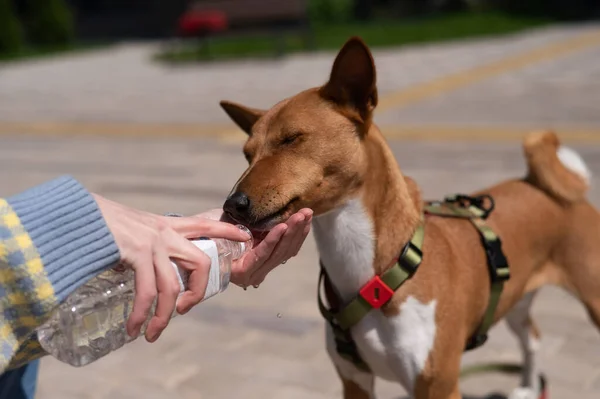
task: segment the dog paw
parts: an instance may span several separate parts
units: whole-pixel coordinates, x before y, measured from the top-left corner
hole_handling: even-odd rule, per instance
[[[508,399],[539,399],[540,397],[539,395],[534,389],[525,387],[521,387],[516,389],[509,395]]]

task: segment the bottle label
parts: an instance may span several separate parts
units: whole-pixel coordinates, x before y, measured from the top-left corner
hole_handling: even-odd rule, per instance
[[[205,300],[221,292],[222,286],[221,274],[218,249],[216,243],[211,240],[198,240],[193,243],[206,254],[211,259],[211,263],[206,290],[203,300]]]
[[[203,300],[205,300],[221,292],[223,284],[219,262],[219,255],[217,246],[215,242],[211,240],[195,240],[191,242],[201,250],[210,258],[211,262],[205,294]],[[176,268],[180,286],[180,292],[187,290],[188,271],[178,268],[175,263],[171,264]],[[224,276],[223,277],[228,278],[228,276]]]

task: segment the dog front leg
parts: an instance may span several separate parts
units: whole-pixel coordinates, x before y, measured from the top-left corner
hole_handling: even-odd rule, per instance
[[[456,333],[456,330],[445,329],[438,335],[446,345],[439,345],[436,351],[432,352],[428,360],[428,364],[417,377],[414,389],[414,399],[462,399],[459,384],[461,362],[465,340],[460,333]],[[450,335],[452,331],[455,335]]]
[[[343,384],[343,399],[375,399],[375,390],[374,383],[375,379],[373,374],[360,370],[353,364],[340,356],[337,352],[333,332],[330,326],[326,324],[326,345],[327,351]]]
[[[460,391],[458,375],[456,375],[456,378],[439,377],[429,378],[419,378],[416,385],[414,395],[410,398],[419,399],[461,399],[462,395]]]
[[[359,379],[352,380],[345,378],[340,369],[336,368],[339,375],[342,381],[343,387],[343,399],[375,399],[374,388],[374,376],[371,374],[366,374]]]

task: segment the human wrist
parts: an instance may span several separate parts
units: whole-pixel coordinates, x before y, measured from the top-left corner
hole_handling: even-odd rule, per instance
[[[6,199],[19,218],[39,254],[48,278],[53,286],[56,297],[60,301],[67,297],[72,291],[107,268],[117,263],[120,258],[119,250],[93,197],[78,181],[69,176],[63,176]]]

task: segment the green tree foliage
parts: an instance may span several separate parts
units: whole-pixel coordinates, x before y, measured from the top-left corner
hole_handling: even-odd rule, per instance
[[[71,43],[74,37],[74,26],[72,13],[64,0],[30,0],[26,20],[27,35],[30,42],[35,45],[48,46],[61,46]]]
[[[319,23],[323,23],[346,22],[352,18],[352,11],[354,4],[354,0],[309,0],[309,11],[311,20]]]
[[[14,11],[11,4],[12,0],[0,0],[0,54],[5,54],[16,53],[22,48],[23,42],[21,27],[19,21],[15,15]]]

